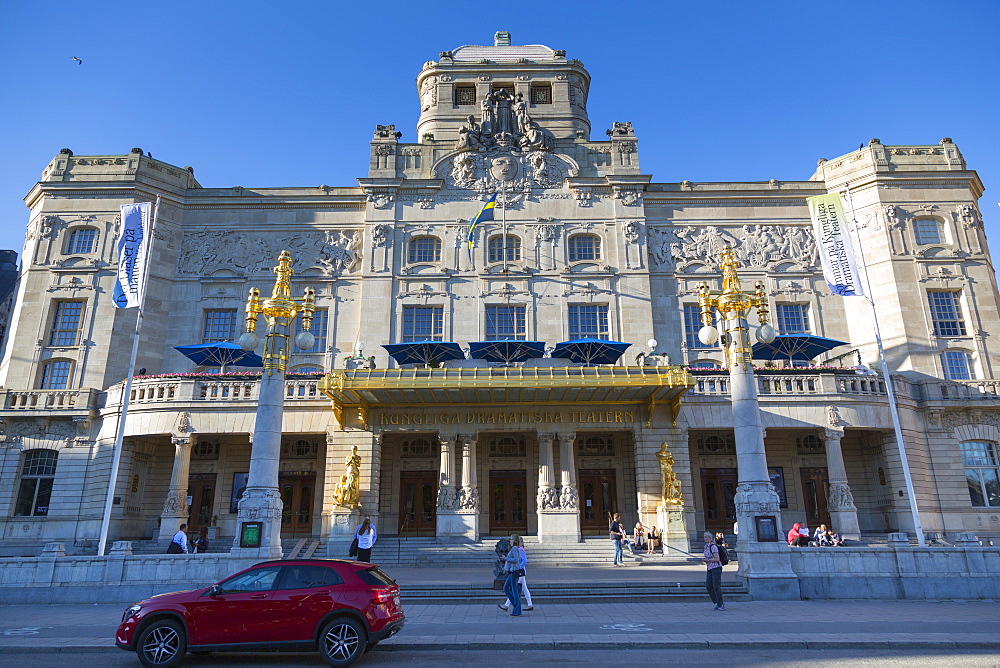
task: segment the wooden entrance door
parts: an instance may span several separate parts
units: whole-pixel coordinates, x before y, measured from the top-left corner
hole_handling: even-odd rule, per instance
[[[700,472],[702,484],[705,527],[706,531],[731,534],[736,517],[734,497],[737,483],[737,469],[730,468],[722,469],[703,469]]]
[[[190,474],[187,494],[192,498],[189,510],[188,532],[197,533],[202,526],[210,527],[212,523],[217,474],[213,473],[205,473],[201,474]]]
[[[399,536],[434,536],[436,532],[436,513],[438,472],[434,471],[402,471],[400,477]]]
[[[609,516],[617,511],[616,474],[615,469],[578,469],[581,532],[586,535],[607,535],[610,521]]]
[[[828,471],[826,467],[818,468],[801,468],[800,473],[806,517],[806,522],[811,531],[821,524],[831,525],[828,507],[828,496],[829,488]]]
[[[279,479],[279,485],[283,505],[281,530],[282,534],[292,537],[308,537],[312,535],[313,523],[313,500],[315,489],[315,473],[282,474]]]
[[[527,529],[527,512],[526,471],[490,471],[490,488],[491,492],[490,501],[490,532],[494,535],[502,535],[514,533],[525,533]]]

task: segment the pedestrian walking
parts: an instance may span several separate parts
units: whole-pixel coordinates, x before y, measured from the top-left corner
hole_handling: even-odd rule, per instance
[[[618,513],[614,513],[609,529],[611,538],[614,548],[614,566],[624,566],[623,560],[622,545],[625,538],[625,530],[620,521],[620,517]]]
[[[722,563],[721,565],[719,549],[714,540],[712,532],[703,532],[704,548],[704,560],[707,566],[706,585],[707,590],[710,597],[715,606],[715,611],[725,611],[725,607],[721,587]]]
[[[504,558],[505,566],[505,571],[507,575],[504,586],[504,592],[513,609],[510,616],[522,616],[522,611],[520,597],[520,593],[518,590],[518,580],[526,572],[520,567],[522,556],[519,546],[520,542],[520,536],[516,535],[511,535],[511,546],[508,552]]]
[[[362,524],[357,527],[354,538],[358,540],[358,548],[356,561],[363,562],[370,562],[371,558],[372,548],[377,539],[377,532],[368,515],[366,515]]]
[[[167,551],[168,554],[185,554],[189,553],[187,536],[186,532],[187,524],[185,523],[180,525],[179,529],[172,538]]]
[[[533,610],[532,599],[526,581],[526,569],[527,557],[523,539],[522,537],[517,537],[518,541],[518,546],[521,557],[519,564],[519,568],[523,573],[518,579],[518,583],[524,594],[526,605],[523,610],[528,611]],[[505,611],[509,609],[511,602],[509,596],[504,604],[498,606]]]

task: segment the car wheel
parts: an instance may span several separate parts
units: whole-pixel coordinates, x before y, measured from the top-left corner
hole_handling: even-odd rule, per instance
[[[341,667],[350,665],[360,657],[367,646],[366,633],[359,622],[351,618],[342,617],[330,621],[322,630],[319,642],[319,650],[322,657],[329,665]]]
[[[137,641],[136,648],[137,657],[143,665],[148,667],[167,668],[179,665],[183,659],[186,651],[186,640],[184,630],[179,622],[169,619],[162,619],[152,623],[142,631]]]

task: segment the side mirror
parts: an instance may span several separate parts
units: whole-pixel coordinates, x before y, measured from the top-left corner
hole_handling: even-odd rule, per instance
[[[220,595],[224,592],[219,585],[216,584],[209,588],[208,595],[211,597],[215,597]]]

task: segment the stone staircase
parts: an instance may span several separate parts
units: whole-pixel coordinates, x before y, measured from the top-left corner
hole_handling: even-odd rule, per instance
[[[571,583],[544,583],[532,582],[529,574],[528,583],[534,604],[609,603],[710,602],[703,582],[673,582],[632,580],[620,582],[604,582],[591,584]],[[401,600],[407,604],[477,604],[492,605],[502,602],[504,593],[495,589],[489,584],[485,583],[479,586],[401,585]],[[752,600],[747,589],[742,583],[724,582],[722,587],[724,599],[728,602],[748,601]]]

